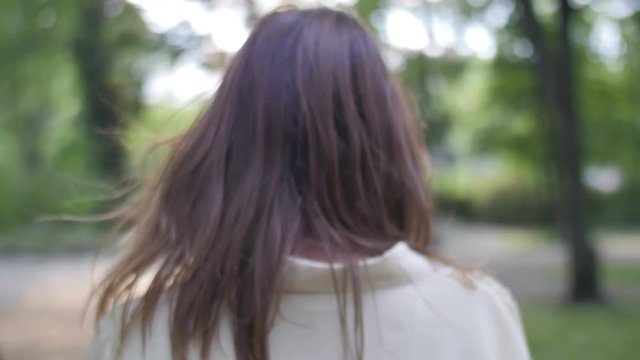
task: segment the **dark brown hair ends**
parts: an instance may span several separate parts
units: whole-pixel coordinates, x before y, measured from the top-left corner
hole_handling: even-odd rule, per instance
[[[130,301],[142,274],[153,269],[151,283],[125,317],[122,339],[136,322],[147,332],[158,302],[166,297],[171,305],[170,333],[174,359],[186,359],[188,348],[195,343],[205,359],[214,345],[223,312],[230,316],[237,360],[269,360],[269,333],[278,311],[282,272],[289,256],[308,246],[320,249],[333,263],[344,266],[348,286],[336,288],[345,339],[354,339],[346,354],[362,359],[362,284],[365,279],[358,271],[358,258],[379,254],[401,240],[407,241],[414,249],[426,252],[430,230],[430,208],[425,178],[426,151],[416,119],[412,116],[399,89],[385,65],[374,39],[356,19],[340,11],[325,9],[302,10],[284,9],[269,13],[256,24],[254,31],[231,63],[211,104],[187,133],[178,139],[155,186],[148,188],[137,204],[122,213],[121,223],[131,227],[129,250],[112,269],[98,289],[97,317],[101,317],[117,303]],[[347,288],[352,295],[354,313],[349,315],[344,294]],[[353,316],[354,328],[346,329],[346,315]]]

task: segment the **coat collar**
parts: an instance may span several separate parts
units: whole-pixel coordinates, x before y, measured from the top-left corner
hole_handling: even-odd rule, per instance
[[[361,272],[362,285],[363,291],[367,291],[404,285],[421,278],[432,270],[432,266],[426,257],[411,249],[405,241],[399,241],[381,255],[363,260],[359,262],[359,268]],[[283,274],[283,293],[303,294],[308,293],[335,293],[336,281],[340,284],[344,284],[346,272],[343,265],[305,259],[297,257],[290,257]]]

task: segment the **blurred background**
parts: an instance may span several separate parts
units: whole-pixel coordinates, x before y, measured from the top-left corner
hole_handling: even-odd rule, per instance
[[[435,243],[441,252],[464,264],[480,265],[510,287],[520,304],[534,359],[632,359],[640,332],[640,35],[640,0],[633,0],[229,0],[1,0],[0,5],[0,359],[81,359],[91,335],[91,314],[82,317],[85,300],[93,284],[113,258],[113,250],[94,256],[110,225],[49,220],[49,216],[95,214],[108,210],[121,188],[148,175],[162,157],[163,149],[147,156],[151,144],[177,134],[190,125],[218,86],[230,57],[242,46],[256,18],[281,4],[339,7],[359,16],[379,39],[386,61],[415,99],[427,127],[425,135],[430,150],[432,173],[429,179],[436,205]]]

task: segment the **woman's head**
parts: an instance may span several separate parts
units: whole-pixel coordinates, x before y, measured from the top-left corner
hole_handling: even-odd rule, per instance
[[[299,246],[313,246],[347,267],[354,290],[358,291],[360,282],[355,263],[357,256],[378,254],[400,240],[406,240],[416,248],[425,250],[429,234],[429,207],[422,164],[424,148],[417,129],[371,35],[354,18],[342,12],[327,9],[305,10],[292,9],[273,12],[261,19],[239,53],[235,56],[210,106],[176,144],[157,183],[146,198],[125,220],[134,222],[132,249],[105,280],[98,313],[106,311],[114,302],[130,296],[130,282],[153,265],[159,265],[153,281],[133,314],[147,324],[160,295],[170,294],[173,302],[172,343],[176,358],[182,356],[189,342],[200,343],[206,355],[222,311],[230,311],[238,359],[264,359],[268,353],[266,338],[276,310],[280,275],[288,258]]]

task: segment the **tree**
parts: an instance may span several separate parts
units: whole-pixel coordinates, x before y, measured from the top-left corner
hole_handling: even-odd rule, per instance
[[[123,171],[124,155],[115,136],[122,124],[135,118],[142,107],[142,85],[149,69],[148,62],[151,56],[167,56],[171,49],[161,34],[153,34],[143,20],[138,9],[128,2],[107,0],[41,1],[7,0],[0,2],[0,70],[0,125],[0,168],[0,197],[4,200],[0,206],[0,228],[20,225],[44,214],[75,213],[95,210],[95,202],[77,201],[95,194],[95,187],[87,185],[98,175],[103,179],[117,176]]]
[[[122,118],[118,111],[119,107],[118,91],[110,81],[110,74],[112,66],[112,54],[105,40],[105,23],[107,19],[105,14],[103,1],[90,1],[82,3],[74,52],[79,71],[79,76],[84,95],[84,112],[83,117],[85,121],[98,169],[103,175],[114,176],[120,176],[123,171],[123,152],[115,137],[122,122]]]
[[[555,150],[559,190],[558,199],[560,224],[563,235],[570,245],[572,285],[570,299],[578,302],[600,300],[597,272],[597,264],[595,252],[589,242],[587,229],[585,191],[581,178],[583,157],[580,138],[581,130],[581,120],[576,101],[574,62],[571,35],[571,24],[575,11],[567,0],[559,0],[560,13],[557,50],[553,51],[547,40],[530,0],[519,0],[522,16],[522,26],[534,48],[536,59],[534,63],[539,76],[541,88],[544,94],[544,99],[553,122],[551,128]]]
[[[128,120],[136,117],[142,107],[141,93],[145,75],[140,69],[140,62],[159,49],[160,42],[154,37],[140,17],[139,11],[128,3],[110,13],[108,10],[109,0],[82,0],[77,2],[77,19],[73,44],[74,56],[78,71],[79,86],[83,97],[83,112],[82,117],[86,129],[93,160],[100,175],[117,178],[124,173],[125,154],[118,140]]]

